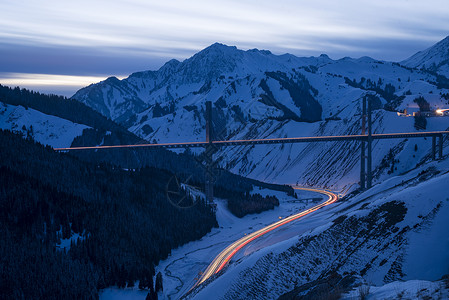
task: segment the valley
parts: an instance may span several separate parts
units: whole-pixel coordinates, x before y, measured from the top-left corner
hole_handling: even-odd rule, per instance
[[[11,297],[43,298],[47,296],[76,298],[80,286],[83,298],[120,299],[261,299],[309,299],[359,296],[364,285],[375,294],[427,295],[418,285],[427,285],[429,297],[444,299],[448,294],[449,246],[446,233],[449,203],[446,188],[449,177],[448,138],[449,118],[444,112],[449,109],[448,36],[435,45],[399,62],[391,62],[368,57],[332,59],[325,54],[315,57],[300,57],[290,54],[276,55],[267,50],[243,50],[216,42],[183,61],[170,60],[159,69],[136,72],[121,80],[114,77],[82,88],[70,98],[40,94],[29,90],[0,86],[0,122],[2,145],[2,180],[1,263],[9,269],[1,274],[2,289]],[[372,188],[360,189],[361,140],[338,137],[362,135],[362,99],[368,99],[372,107]],[[38,272],[30,272],[30,286],[20,273],[20,264],[34,256],[39,258],[35,263],[41,269],[50,262],[55,262],[45,276],[43,290],[36,289]],[[205,174],[213,168],[214,203],[208,203]],[[328,137],[327,141],[300,143],[270,143],[266,141],[295,139]],[[211,101],[211,120],[207,121],[206,104]],[[204,144],[206,131],[212,133],[211,144]],[[200,147],[179,149],[186,142]],[[384,138],[399,133],[407,135]]]

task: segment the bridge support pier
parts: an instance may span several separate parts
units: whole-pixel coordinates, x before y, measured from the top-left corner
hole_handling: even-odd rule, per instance
[[[432,136],[432,160],[436,160],[436,136]]]
[[[366,177],[365,162],[366,158],[365,151],[365,143],[363,140],[361,143],[361,159],[360,178],[360,187],[362,190],[366,189]]]
[[[212,106],[210,101],[206,101],[206,117],[205,115],[206,123],[206,142],[208,143],[205,148],[205,159],[206,163],[205,178],[205,189],[206,203],[212,205],[214,200],[213,191],[213,186],[214,182],[213,173],[213,151],[214,153],[212,142],[213,138],[212,129]]]
[[[366,139],[361,139],[361,158],[360,181],[360,187],[363,191],[363,189],[372,187],[372,139],[372,118],[371,114],[372,112],[372,108],[370,99],[367,95],[362,98],[362,117],[361,134],[365,136],[366,118],[368,121],[368,134]],[[367,112],[367,105],[368,107],[368,115]],[[367,155],[364,154],[367,152]]]
[[[363,139],[361,142],[361,158],[360,179],[360,187],[363,191],[366,187],[366,177],[365,162],[366,158],[365,149],[365,142]],[[362,116],[361,123],[362,121],[361,128],[361,134],[365,136],[366,118],[366,102],[364,97],[362,100]]]
[[[367,147],[368,145],[367,154],[367,187],[368,189],[372,187],[372,106],[371,99],[367,98],[368,104],[367,102],[368,108],[368,132]]]
[[[443,136],[441,135],[439,135],[439,159],[441,160],[443,157]]]

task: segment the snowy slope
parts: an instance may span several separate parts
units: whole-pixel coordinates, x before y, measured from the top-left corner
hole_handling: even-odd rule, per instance
[[[401,281],[394,282],[378,287],[365,285],[365,286],[356,288],[349,293],[342,296],[341,300],[351,300],[360,298],[360,295],[366,292],[367,294],[365,299],[370,300],[408,299],[412,300],[415,299],[434,299],[436,300],[449,298],[449,287],[446,281],[433,282],[421,280],[409,280],[411,281],[399,282]],[[370,288],[365,288],[366,286]]]
[[[294,295],[311,295],[320,280],[324,282],[341,277],[347,279],[339,281],[339,292],[358,284],[367,282],[375,287],[401,280],[419,280],[434,281],[449,273],[449,240],[447,236],[449,205],[449,197],[446,186],[449,181],[449,158],[439,162],[429,162],[401,176],[395,176],[375,186],[371,190],[346,198],[332,206],[324,208],[317,212],[292,225],[298,236],[233,260],[220,276],[191,293],[188,298],[199,299],[260,299],[261,294],[266,299],[275,299],[284,294],[293,290]],[[383,295],[386,290],[391,292],[391,288],[372,288],[372,292]],[[436,290],[441,284],[436,282],[431,289]],[[447,287],[441,291],[447,296]],[[396,292],[400,293],[405,288],[398,288]]]
[[[288,196],[284,192],[274,191],[266,189],[258,189],[251,192],[263,195],[274,195],[280,200],[280,206],[274,209],[257,214],[248,215],[242,218],[238,218],[229,211],[225,200],[215,199],[217,206],[217,221],[220,228],[213,228],[212,231],[199,240],[191,242],[173,250],[168,258],[160,262],[156,268],[156,272],[161,272],[163,276],[164,291],[159,295],[159,299],[179,299],[192,288],[196,281],[200,272],[204,270],[213,258],[229,244],[245,235],[268,225],[278,220],[314,205],[324,200],[321,194],[305,191],[297,191],[298,199]],[[146,293],[138,292],[136,288],[121,290],[112,287],[102,291],[100,299],[104,300],[115,299],[145,299]],[[245,250],[246,256],[262,247],[273,244],[296,235],[296,232],[285,229],[282,233],[265,239],[261,243],[253,244]],[[201,193],[195,192],[197,196],[205,197]]]
[[[417,53],[411,57],[401,62],[404,65],[414,68],[421,68],[428,69],[446,76],[449,77],[449,36],[444,39],[433,46],[423,51]]]
[[[90,127],[85,125],[79,124],[54,116],[45,114],[33,109],[20,106],[11,105],[0,102],[0,128],[22,133],[26,136],[30,136],[35,140],[45,145],[49,145],[53,147],[70,147],[75,137],[82,135],[83,130]]]
[[[245,51],[219,44],[212,45],[183,62],[171,60],[158,70],[135,73],[122,80],[112,78],[78,91],[73,97],[125,126],[132,132],[150,141],[161,142],[203,141],[205,134],[205,101],[212,101],[216,139],[238,139],[360,134],[361,99],[368,94],[377,97],[373,114],[374,133],[415,132],[414,118],[397,116],[396,110],[418,111],[418,105],[413,101],[422,95],[429,103],[431,109],[449,108],[449,88],[435,72],[443,74],[447,38],[435,46],[401,63],[379,61],[368,57],[333,60],[326,56],[301,58],[289,54],[277,56],[268,51],[252,50]],[[446,229],[449,203],[445,188],[448,181],[449,160],[430,162],[431,139],[380,140],[373,142],[374,188],[323,209],[278,233],[268,235],[244,249],[222,275],[189,296],[198,299],[259,299],[262,294],[273,300],[285,293],[301,288],[305,294],[312,291],[303,284],[329,278],[333,274],[351,278],[356,283],[366,282],[379,287],[372,290],[378,293],[391,292],[391,287],[380,288],[391,282],[416,279],[434,281],[448,273],[449,263]],[[265,181],[326,187],[345,193],[355,190],[358,186],[360,163],[360,145],[354,142],[239,146],[220,149],[214,156],[222,166],[236,173]],[[164,275],[164,297],[174,299],[185,293],[194,282],[195,277],[220,250],[243,233],[256,229],[279,215],[291,212],[292,206],[285,204],[273,211],[239,221],[227,213],[223,202],[217,201],[219,222],[222,227],[199,240],[174,250],[171,257],[159,264],[158,268]],[[427,130],[448,130],[449,117],[427,118]],[[428,70],[429,61],[439,65],[438,70]],[[443,148],[445,153],[449,150],[447,139]]]
[[[274,55],[268,51],[254,49],[246,51],[220,44],[214,44],[183,62],[172,60],[156,71],[147,71],[135,73],[123,80],[112,78],[80,90],[73,97],[121,123],[134,133],[150,141],[161,142],[204,141],[205,125],[204,113],[206,100],[212,101],[216,139],[263,138],[352,134],[360,133],[360,111],[361,99],[367,94],[376,94],[380,106],[384,105],[394,110],[416,111],[418,107],[414,100],[420,96],[424,97],[432,108],[448,108],[449,89],[438,84],[437,77],[433,73],[402,66],[398,63],[379,61],[368,57],[333,60],[325,55],[317,57],[296,57],[290,54]],[[267,181],[318,186],[342,190],[352,190],[358,185],[359,163],[357,143],[323,143],[274,146],[237,147],[222,149],[215,156],[222,166],[238,174]],[[421,139],[414,141],[395,140],[375,142],[374,164],[376,169],[389,154],[391,149],[397,149],[394,153],[399,162],[395,166],[399,172],[417,164],[419,159],[429,154],[429,142]],[[376,110],[374,132],[416,131],[413,118],[404,118],[385,110]],[[448,119],[428,118],[428,130],[446,130],[449,126]],[[412,153],[408,150],[417,143],[418,153]],[[383,173],[380,169],[375,180],[383,180]]]
[[[269,225],[273,222],[314,205],[319,201],[323,201],[321,194],[304,191],[298,192],[298,199],[288,196],[282,192],[273,191],[265,189],[254,191],[263,195],[275,195],[280,201],[280,206],[272,210],[266,211],[259,214],[253,214],[240,218],[235,217],[227,208],[226,201],[217,199],[217,220],[219,227],[214,229],[200,240],[191,242],[179,248],[174,250],[169,258],[159,263],[157,267],[157,271],[163,273],[164,283],[164,288],[163,299],[178,299],[190,290],[196,282],[200,272],[204,270],[213,258],[217,255],[227,246],[236,240],[254,231]],[[260,243],[251,248],[248,248],[245,255],[257,250],[257,247],[261,247],[278,242],[289,237],[289,232],[285,232],[285,236],[277,235],[278,240],[268,239],[264,239],[264,244]]]

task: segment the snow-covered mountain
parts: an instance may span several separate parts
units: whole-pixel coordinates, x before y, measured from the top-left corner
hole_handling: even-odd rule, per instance
[[[186,299],[260,299],[262,294],[264,299],[340,299],[340,295],[349,289],[356,289],[352,294],[355,298],[345,297],[345,299],[361,298],[357,286],[361,284],[379,286],[390,284],[390,290],[399,281],[410,281],[405,289],[399,287],[385,295],[372,296],[378,288],[372,288],[369,299],[421,299],[423,294],[432,294],[425,299],[446,299],[448,294],[449,244],[447,234],[449,203],[446,187],[449,177],[449,158],[438,162],[431,162],[424,164],[401,176],[395,176],[362,193],[344,198],[335,204],[320,210],[285,229],[268,235],[242,249],[240,254],[223,272],[188,295]],[[275,239],[284,236],[286,230],[296,232],[296,236],[266,247],[260,247],[271,238]],[[404,298],[400,295],[409,294],[415,289],[415,296]],[[427,292],[423,286],[435,286]],[[433,283],[413,281],[412,280],[432,281]],[[446,279],[439,282],[445,274]]]
[[[122,143],[126,144],[139,142],[141,139],[131,133],[127,130],[99,113],[91,108],[75,100],[71,100],[61,96],[40,94],[40,93],[18,88],[12,88],[0,85],[0,129],[4,129],[20,133],[24,136],[29,137],[45,145],[49,145],[55,148],[96,144],[113,144]]]
[[[80,90],[73,97],[125,126],[132,132],[148,140],[159,142],[204,140],[204,120],[205,101],[212,101],[216,139],[259,138],[331,135],[360,133],[360,113],[361,99],[368,94],[375,95],[375,108],[383,108],[374,112],[374,132],[415,131],[413,118],[399,117],[394,110],[418,110],[418,105],[413,101],[420,96],[424,97],[432,108],[448,108],[449,88],[442,77],[428,71],[403,66],[399,63],[380,61],[368,57],[333,60],[324,54],[318,57],[297,57],[289,54],[275,55],[268,51],[252,50],[244,51],[221,44],[214,44],[182,62],[171,60],[158,70],[135,73],[122,80],[111,78]],[[336,143],[252,146],[221,149],[216,155],[222,166],[236,173],[262,180],[323,186],[341,189],[351,189],[357,186],[359,170],[358,143]],[[404,141],[377,141],[374,146],[374,163],[377,168],[376,179],[380,178],[390,170],[381,161],[391,161],[392,150],[397,161],[391,172],[401,172],[415,165],[429,153],[428,141],[422,140]],[[446,129],[449,125],[446,118],[428,118],[427,129],[434,130]],[[416,153],[410,151],[417,144]]]
[[[320,61],[324,62],[330,59],[324,56],[319,58],[301,59],[290,55],[276,56],[267,51],[251,50],[247,52],[216,43],[183,62],[172,60],[167,63],[157,71],[148,71],[135,73],[121,81],[113,77],[94,85],[81,89],[73,97],[101,112],[108,117],[121,122],[129,122],[129,115],[142,112],[144,108],[151,108],[150,117],[157,117],[172,113],[182,104],[180,108],[190,105],[197,104],[199,99],[213,90],[218,88],[222,90],[244,84],[243,79],[254,79],[248,77],[257,74],[263,74],[268,71],[279,71],[286,72],[291,71],[292,66],[306,66],[311,63],[316,64]],[[255,82],[256,86],[260,84],[260,80]],[[296,109],[300,106],[298,102]]]
[[[414,68],[422,68],[427,69],[444,75],[449,78],[449,36],[444,39],[433,46],[423,51],[417,53],[411,57],[401,62],[403,65]]]
[[[22,133],[24,136],[28,136],[41,143],[47,145],[54,147],[70,147],[75,138],[82,135],[84,129],[91,128],[91,127],[82,124],[78,124],[65,119],[50,115],[45,114],[39,111],[21,106],[17,106],[6,104],[0,101],[0,128]]]

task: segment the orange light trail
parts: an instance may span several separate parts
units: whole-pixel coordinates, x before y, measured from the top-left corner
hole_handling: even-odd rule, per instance
[[[233,243],[225,249],[213,260],[195,286],[197,286],[201,284],[213,275],[221,271],[229,262],[235,254],[248,244],[254,240],[280,227],[303,217],[321,208],[331,204],[338,200],[338,196],[331,192],[319,189],[303,188],[299,188],[295,187],[295,189],[316,192],[324,194],[329,197],[327,200],[313,207],[294,215],[288,217],[247,235]]]
[[[172,148],[195,147],[204,147],[210,144],[221,146],[230,146],[250,144],[274,144],[291,143],[314,142],[328,142],[337,141],[360,140],[366,140],[369,135],[344,135],[340,136],[326,136],[304,137],[282,138],[259,139],[239,140],[218,141],[204,142],[185,142],[169,143],[151,144],[147,143],[145,144],[123,145],[97,146],[79,147],[54,148],[55,151],[85,150],[104,149],[129,148],[149,147],[160,148]],[[434,131],[430,132],[419,132],[397,133],[393,133],[373,134],[371,139],[383,139],[406,138],[415,138],[429,136],[440,136],[444,134],[449,134],[449,131]]]
[[[199,146],[203,146],[207,144],[206,142],[190,142],[186,143],[181,142],[177,143],[171,143],[149,144],[144,144],[122,145],[99,146],[75,147],[59,148],[54,148],[55,151],[61,151],[80,150],[84,150],[105,149],[129,148],[150,147],[171,147],[191,145],[193,146],[197,145]]]

